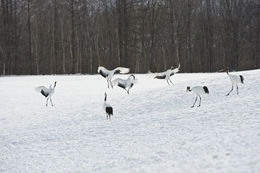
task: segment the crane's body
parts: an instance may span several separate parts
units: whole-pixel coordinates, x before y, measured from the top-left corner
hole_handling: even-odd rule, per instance
[[[105,92],[105,96],[103,105],[103,109],[105,110],[107,118],[108,119],[110,120],[111,119],[111,115],[113,115],[113,110],[112,106],[108,103],[106,102],[107,98],[107,94]]]
[[[114,80],[113,80],[112,84],[122,88],[129,94],[129,91],[133,86],[136,82],[136,79],[134,75],[130,75],[127,79],[124,79],[118,78]]]
[[[239,94],[238,89],[238,85],[239,83],[244,84],[244,77],[241,75],[228,74],[230,73],[228,71],[226,72],[231,82],[232,86],[231,90],[225,95],[228,96],[233,90],[234,86],[236,86],[237,91],[237,95]]]
[[[198,107],[202,106],[201,105],[201,95],[205,94],[209,94],[209,90],[208,90],[207,86],[195,86],[191,88],[188,86],[186,92],[192,92],[196,94],[196,98],[194,103],[191,107],[193,108],[194,107],[198,97],[200,98],[200,101]]]

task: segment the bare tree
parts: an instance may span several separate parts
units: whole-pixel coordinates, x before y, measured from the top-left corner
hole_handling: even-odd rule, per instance
[[[64,1],[52,0],[39,0],[35,1],[29,0],[22,1],[12,0],[0,0],[0,68],[1,74],[42,74],[65,73],[96,73],[97,66],[101,65],[111,68],[119,65],[130,67],[132,72],[160,71],[180,63],[182,72],[214,71],[228,67],[235,70],[251,69],[260,67],[260,42],[259,35],[260,29],[259,0],[181,0],[149,0],[145,1],[137,0],[68,0]]]

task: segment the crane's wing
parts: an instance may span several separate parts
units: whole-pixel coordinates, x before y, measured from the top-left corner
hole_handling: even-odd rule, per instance
[[[127,73],[131,70],[129,68],[123,67],[118,67],[114,69],[115,73],[113,74],[120,73]]]
[[[121,79],[122,78],[118,78],[112,81],[112,83],[113,86],[118,86],[122,88],[125,88],[125,80]]]
[[[153,78],[158,79],[165,79],[166,77],[166,72],[160,72],[162,73],[157,73],[155,77]]]
[[[47,97],[49,94],[49,90],[44,86],[40,86],[35,88],[36,92],[40,92],[43,96]]]
[[[172,70],[170,76],[174,75],[174,74],[179,72],[180,67],[180,63],[178,66],[178,67]]]
[[[98,73],[100,74],[105,78],[108,76],[109,72],[105,67],[101,66],[99,66],[98,69]]]
[[[44,92],[48,92],[48,89],[44,86],[39,86],[35,88],[36,92],[41,92],[41,90],[46,91]]]

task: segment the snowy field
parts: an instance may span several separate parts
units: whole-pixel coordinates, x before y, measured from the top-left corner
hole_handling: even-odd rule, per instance
[[[245,85],[239,85],[239,96],[235,91],[226,98],[225,94],[231,89],[231,84],[226,73],[215,73],[177,74],[171,77],[175,85],[170,86],[163,80],[153,79],[153,74],[137,74],[138,83],[130,90],[130,95],[120,88],[108,89],[105,79],[98,75],[68,75],[46,76],[22,76],[0,77],[0,173],[7,173],[50,173],[54,172],[69,173],[97,172],[114,173],[124,172],[135,173],[167,172],[171,173],[182,172],[227,172],[260,173],[260,70],[239,72],[245,79]],[[209,89],[209,95],[203,95],[201,107],[190,108],[196,96],[192,93],[186,93],[187,85],[191,86],[200,85],[207,85]],[[49,86],[57,80],[57,85],[53,98],[54,107],[45,107],[46,98],[35,92],[34,88],[41,85]],[[114,107],[114,115],[109,122],[102,107],[105,90],[108,94],[108,102]],[[126,79],[128,75],[117,75],[113,78],[121,77]]]

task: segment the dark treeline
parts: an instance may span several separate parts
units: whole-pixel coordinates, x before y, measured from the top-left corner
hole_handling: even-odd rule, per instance
[[[176,66],[180,63],[182,72],[201,72],[216,71],[228,67],[234,70],[260,68],[260,0],[255,0],[0,0],[0,74],[54,74],[77,73],[96,73],[98,65],[102,65],[110,69],[119,66],[131,67],[131,72],[161,71],[172,66]]]

